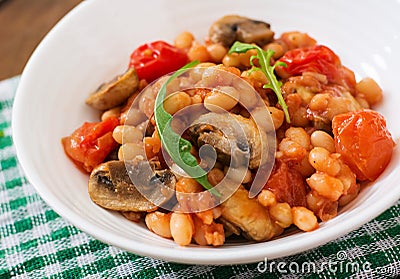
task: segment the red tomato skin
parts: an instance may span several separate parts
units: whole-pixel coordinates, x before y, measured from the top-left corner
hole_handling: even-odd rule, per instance
[[[338,115],[333,118],[332,125],[336,150],[344,161],[356,175],[358,180],[362,181],[366,180],[375,181],[390,162],[392,156],[394,145],[395,145],[391,135],[386,126],[386,121],[382,115],[375,111],[366,109],[362,110]]]
[[[278,202],[287,202],[291,207],[296,206],[306,206],[306,200],[307,188],[304,179],[300,173],[285,162],[281,160],[277,160],[274,167],[273,171],[266,184],[264,188],[269,190],[274,193]]]
[[[356,82],[354,73],[350,70],[342,65],[339,57],[328,47],[321,45],[316,45],[311,47],[297,48],[287,52],[279,60],[280,62],[284,62],[288,67],[277,66],[278,74],[285,78],[292,76],[299,75],[305,72],[314,72],[326,75],[329,82],[344,86],[352,92],[355,91]]]
[[[116,118],[109,118],[101,122],[94,122],[92,123],[86,122],[69,136],[62,138],[62,144],[65,152],[68,156],[78,167],[87,172],[91,172],[93,168],[102,163],[111,151],[118,146],[112,136],[112,132],[115,127],[119,125],[119,120]]]
[[[149,83],[164,75],[177,70],[189,62],[186,52],[171,45],[163,41],[156,41],[142,45],[131,53],[129,67],[134,67],[138,75],[139,79],[144,79]]]

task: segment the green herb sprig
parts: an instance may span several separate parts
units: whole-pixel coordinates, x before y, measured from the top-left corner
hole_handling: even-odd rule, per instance
[[[163,147],[167,151],[174,163],[175,163],[180,167],[190,176],[198,182],[206,189],[210,191],[214,196],[221,197],[221,194],[216,190],[213,187],[208,180],[206,171],[204,170],[198,165],[197,160],[190,152],[192,146],[190,142],[184,139],[174,132],[171,127],[171,122],[173,118],[169,113],[165,111],[163,104],[166,94],[166,86],[174,79],[199,63],[198,61],[193,61],[177,71],[164,83],[156,97],[154,112],[154,116],[159,136]]]
[[[277,80],[274,71],[276,66],[280,66],[287,67],[286,63],[280,61],[276,62],[272,67],[270,64],[270,59],[274,54],[274,50],[269,50],[265,51],[261,48],[259,46],[240,42],[236,41],[229,50],[228,54],[237,53],[244,53],[249,50],[254,49],[257,51],[257,55],[250,56],[250,63],[253,67],[251,71],[257,70],[261,70],[265,74],[267,78],[269,83],[264,85],[263,88],[268,88],[272,89],[278,98],[278,102],[282,108],[284,112],[287,123],[290,123],[290,118],[287,105],[286,104],[281,91],[282,82]],[[256,67],[253,62],[254,59],[258,59],[260,67]]]

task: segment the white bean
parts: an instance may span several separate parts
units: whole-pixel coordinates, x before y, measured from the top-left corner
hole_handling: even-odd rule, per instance
[[[211,44],[207,46],[207,50],[210,56],[212,61],[220,63],[228,51],[223,45],[219,44]]]
[[[320,147],[315,147],[310,151],[309,156],[309,161],[312,166],[318,171],[327,173],[328,175],[335,176],[338,174],[341,169],[341,166],[339,162],[335,156],[331,156],[330,152],[324,148]]]
[[[135,126],[143,122],[148,119],[147,118],[146,115],[141,111],[133,108],[126,111],[121,114],[121,119],[122,119],[124,124],[129,125]]]
[[[363,94],[369,105],[373,105],[376,104],[382,100],[383,96],[382,90],[378,84],[371,78],[365,78],[356,84],[356,88],[357,92]]]
[[[120,125],[115,128],[113,132],[113,136],[114,140],[120,144],[127,143],[139,143],[142,141],[143,137],[143,132],[133,126],[129,125]]]
[[[159,235],[166,238],[170,238],[172,237],[170,227],[170,222],[171,214],[162,213],[162,212],[155,211],[155,212],[148,213],[145,218],[145,221],[146,225],[149,229],[150,230]]]
[[[211,56],[210,55],[207,49],[204,45],[199,44],[198,42],[194,41],[192,44],[192,45],[188,51],[187,55],[188,55],[190,61],[192,61],[197,60],[201,62],[205,62],[210,61]]]
[[[284,120],[284,112],[281,110],[275,107],[271,106],[269,106],[268,109],[270,113],[275,129],[275,130],[279,129],[282,125]]]
[[[222,86],[224,87],[221,87],[216,90],[212,90],[209,94],[205,96],[204,100],[204,104],[205,108],[211,111],[215,112],[228,111],[235,107],[238,102],[239,98],[239,93],[235,88],[227,86]]]
[[[337,201],[341,195],[342,195],[344,190],[344,186],[342,182],[340,180],[325,173],[318,173],[318,172],[313,174],[310,178],[306,179],[308,185],[320,195],[327,198],[332,201]]]
[[[265,207],[268,207],[276,203],[276,197],[274,193],[269,190],[262,190],[258,196],[257,197],[259,203]]]
[[[102,121],[106,120],[107,118],[114,117],[118,118],[120,115],[121,111],[121,107],[115,107],[113,108],[108,110],[102,113],[101,118]]]
[[[286,203],[278,203],[274,204],[269,207],[269,212],[271,216],[276,222],[277,224],[283,228],[285,228],[289,227],[292,223],[292,217],[291,208],[289,204],[285,202]]]
[[[181,91],[168,95],[163,104],[165,109],[168,113],[172,115],[179,111],[180,110],[191,104],[191,100],[190,96],[186,93]]]
[[[317,229],[319,226],[317,219],[317,218],[314,213],[310,210],[304,207],[298,206],[299,207],[294,207],[290,210],[292,211],[293,223],[300,229],[304,231],[311,231]]]
[[[334,140],[329,134],[324,131],[320,130],[315,130],[311,135],[311,144],[315,147],[320,147],[324,148],[330,152],[332,153],[336,151],[335,146]]]
[[[145,154],[144,147],[142,143],[124,143],[120,148],[118,153],[118,157],[120,161],[124,161],[131,160],[135,159],[137,156],[143,156],[143,158],[145,158]]]
[[[194,233],[194,226],[193,221],[190,215],[188,214],[173,212],[171,216],[170,223],[170,228],[171,234],[175,242],[180,245],[183,246],[189,245],[191,243],[192,237]]]
[[[182,49],[186,49],[190,48],[194,40],[194,38],[193,34],[187,31],[184,31],[177,36],[174,41],[175,46]]]
[[[307,150],[310,150],[311,144],[310,137],[304,129],[299,127],[290,127],[290,128],[286,130],[285,135],[286,137],[295,142],[299,144],[304,148]]]

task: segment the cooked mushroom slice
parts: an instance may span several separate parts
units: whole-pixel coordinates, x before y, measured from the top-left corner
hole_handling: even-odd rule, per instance
[[[311,115],[313,116],[309,116],[312,120],[313,127],[318,130],[322,130],[330,134],[332,134],[332,127],[331,120],[330,122],[327,118],[317,115]]]
[[[273,40],[274,32],[270,28],[270,24],[264,22],[243,17],[235,15],[228,15],[221,18],[217,21],[211,25],[209,32],[209,37],[212,42],[215,43],[221,44],[228,48],[236,41],[240,41],[246,43],[255,43],[261,46],[265,45]]]
[[[243,161],[246,155],[249,160],[249,167],[252,169],[259,167],[261,160],[262,150],[262,141],[266,136],[264,132],[260,132],[253,121],[240,115],[230,114],[228,117],[227,114],[210,113],[200,116],[188,130],[189,134],[199,147],[206,144],[208,144],[214,147],[217,153],[217,159],[227,165],[234,165],[238,162]],[[223,127],[224,131],[217,127]],[[234,162],[230,163],[232,159]]]
[[[136,162],[110,161],[100,165],[92,171],[89,181],[88,190],[91,199],[97,204],[108,209],[122,211],[147,212],[156,210],[157,206],[150,201],[154,201],[160,205],[167,202],[172,198],[171,191],[164,191],[165,186],[174,190],[176,181],[175,177],[169,170],[157,171],[154,173],[152,168],[148,166],[149,162],[143,161]],[[140,193],[130,179],[127,168],[129,169],[129,172],[140,174],[140,179],[141,183],[146,184],[152,191],[149,200]]]
[[[101,110],[105,110],[117,106],[121,104],[128,99],[128,97],[136,91],[138,87],[139,82],[138,77],[134,68],[130,68],[123,74],[115,78],[111,81],[102,85],[93,93],[86,99],[86,103],[96,109]]]
[[[222,213],[221,217],[231,224],[240,228],[245,237],[257,241],[265,241],[271,239],[275,234],[274,226],[267,211],[266,211],[264,207],[259,204],[256,199],[250,199],[248,196],[249,192],[242,186],[227,200],[221,204]]]
[[[238,237],[241,233],[241,232],[240,228],[228,221],[222,217],[221,216],[218,220],[219,224],[220,222],[224,227],[225,237],[228,237],[232,235],[238,235]]]
[[[121,214],[127,219],[134,222],[139,222],[142,217],[143,217],[145,213],[140,212],[126,211],[121,211]]]

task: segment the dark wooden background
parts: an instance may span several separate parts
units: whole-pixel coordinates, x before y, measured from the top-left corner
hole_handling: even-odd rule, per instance
[[[0,80],[5,79],[20,74],[33,51],[41,40],[46,34],[65,14],[83,0],[0,0]]]

